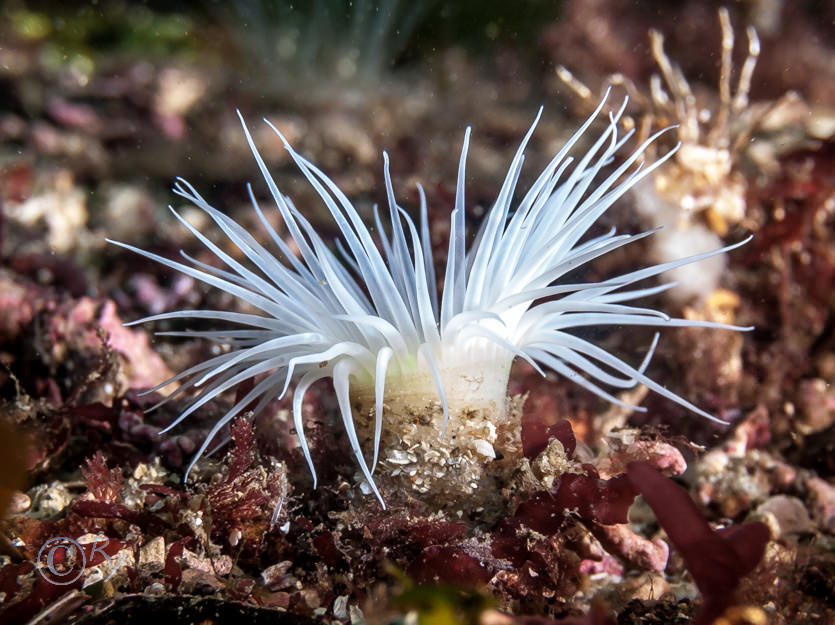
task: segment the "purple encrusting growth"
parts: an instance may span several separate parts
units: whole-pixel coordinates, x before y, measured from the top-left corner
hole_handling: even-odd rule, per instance
[[[209,215],[247,260],[237,260],[172,209],[178,220],[227,266],[222,270],[183,254],[187,263],[174,261],[123,243],[115,243],[227,292],[260,311],[260,315],[218,310],[183,310],[154,315],[132,323],[169,319],[206,319],[234,325],[234,329],[160,334],[201,337],[233,348],[181,372],[152,391],[176,381],[182,384],[168,399],[190,390],[198,394],[168,429],[173,428],[207,402],[248,379],[256,382],[216,423],[189,469],[227,424],[253,404],[256,414],[296,382],[292,412],[301,447],[316,481],[316,476],[302,421],[301,404],[306,391],[317,379],[332,378],[347,438],[366,485],[383,501],[373,476],[379,462],[391,465],[392,457],[380,458],[381,443],[399,437],[411,410],[433,410],[434,397],[439,400],[433,425],[440,436],[432,445],[442,446],[447,427],[463,413],[483,415],[473,429],[480,432],[470,455],[473,467],[493,452],[488,423],[502,419],[510,364],[518,355],[538,369],[550,368],[613,403],[627,405],[601,385],[623,390],[640,384],[706,418],[718,420],[644,374],[657,344],[657,333],[639,367],[633,366],[570,331],[589,326],[705,327],[744,330],[739,326],[669,317],[663,312],[626,303],[667,290],[673,285],[632,286],[666,271],[735,249],[746,242],[619,275],[597,283],[563,283],[560,279],[588,262],[655,232],[587,237],[587,232],[616,201],[668,159],[675,149],[646,167],[639,159],[661,130],[605,174],[633,133],[618,136],[618,125],[627,103],[614,112],[587,152],[575,160],[569,152],[588,131],[606,103],[605,99],[546,167],[519,202],[514,200],[526,146],[535,129],[536,120],[518,148],[496,201],[487,214],[472,245],[466,250],[464,177],[470,130],[466,130],[459,168],[455,204],[451,213],[448,256],[440,300],[429,236],[426,197],[420,185],[420,225],[396,203],[385,153],[384,172],[389,205],[390,237],[376,211],[377,241],[350,201],[322,170],[297,153],[271,123],[301,172],[322,198],[340,231],[338,258],[292,201],[280,192],[241,118],[246,137],[298,256],[267,220],[250,187],[252,206],[280,254],[275,256],[238,223],[206,202],[189,183],[179,178],[173,190]],[[369,410],[357,420],[352,410],[352,397],[371,398]],[[361,439],[373,440],[372,460],[368,463]],[[457,448],[468,433],[459,426]]]

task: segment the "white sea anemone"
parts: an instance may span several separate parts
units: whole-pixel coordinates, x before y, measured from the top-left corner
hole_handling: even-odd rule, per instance
[[[644,373],[657,343],[657,333],[640,365],[633,366],[571,331],[588,326],[709,327],[742,330],[736,326],[672,318],[662,312],[624,303],[663,291],[673,285],[636,286],[642,281],[679,266],[729,251],[744,243],[623,274],[595,283],[563,283],[562,278],[591,260],[653,233],[617,234],[614,229],[601,236],[586,237],[588,230],[622,195],[671,156],[673,150],[648,167],[639,160],[658,133],[615,166],[615,156],[632,135],[617,136],[625,101],[587,152],[576,161],[568,152],[590,128],[606,99],[554,157],[520,201],[514,200],[525,151],[539,115],[519,146],[494,205],[488,211],[472,245],[466,250],[465,167],[471,129],[466,130],[460,161],[442,295],[438,301],[425,195],[419,184],[420,226],[396,203],[385,152],[383,156],[391,232],[388,236],[375,210],[376,239],[349,200],[323,171],[297,153],[268,121],[303,174],[319,194],[340,230],[339,258],[273,180],[241,116],[244,133],[298,255],[268,222],[250,187],[252,205],[280,255],[274,255],[239,224],[209,204],[184,179],[178,179],[173,191],[207,213],[247,260],[239,262],[172,209],[177,219],[227,266],[222,270],[184,255],[185,264],[121,243],[113,242],[231,294],[262,312],[258,314],[215,310],[186,310],[154,315],[134,322],[191,318],[223,322],[235,328],[198,332],[165,332],[160,334],[198,336],[231,346],[230,350],[185,370],[154,390],[176,381],[182,384],[169,398],[186,391],[197,391],[193,400],[169,427],[173,428],[201,406],[244,381],[254,379],[254,386],[217,421],[188,470],[228,422],[256,400],[255,414],[295,383],[293,418],[300,445],[316,482],[316,475],[302,420],[302,397],[313,382],[332,378],[345,431],[366,486],[384,501],[373,476],[379,460],[394,475],[405,472],[421,492],[450,471],[459,475],[467,490],[478,487],[475,466],[489,461],[505,411],[506,386],[512,361],[517,357],[565,376],[610,402],[624,403],[601,386],[624,389],[640,384],[708,419],[719,420],[654,381]],[[435,443],[459,435],[455,446],[426,442],[426,427],[435,432]],[[380,458],[381,442],[398,447]],[[419,463],[433,465],[421,474]]]

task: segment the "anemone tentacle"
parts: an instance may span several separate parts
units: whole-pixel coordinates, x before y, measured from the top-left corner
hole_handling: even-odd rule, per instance
[[[576,158],[569,154],[601,114],[609,94],[553,158],[518,203],[514,201],[527,147],[542,113],[541,108],[513,158],[503,184],[470,249],[466,250],[465,174],[471,129],[466,129],[459,163],[455,202],[450,215],[450,235],[440,301],[429,233],[427,199],[419,184],[419,225],[397,203],[386,152],[383,156],[389,225],[387,232],[375,206],[376,240],[349,199],[324,172],[295,151],[276,127],[266,121],[283,143],[297,167],[322,199],[339,230],[338,257],[274,181],[242,116],[238,113],[248,143],[293,246],[269,223],[250,186],[246,185],[252,206],[279,254],[271,252],[240,225],[205,201],[187,181],[178,178],[173,191],[205,212],[244,256],[242,261],[229,254],[171,207],[174,216],[225,265],[220,269],[181,253],[184,262],[168,259],[125,243],[111,242],[220,289],[259,310],[259,314],[217,310],[174,311],[147,317],[131,324],[163,320],[202,319],[231,324],[232,328],[195,332],[160,332],[172,336],[192,335],[229,345],[231,350],[185,370],[153,390],[174,382],[183,383],[167,399],[191,390],[196,395],[170,427],[176,426],[201,406],[247,379],[257,382],[215,425],[188,470],[206,450],[215,434],[256,399],[256,413],[297,382],[292,404],[293,421],[302,452],[317,485],[316,473],[302,418],[302,400],[310,385],[322,378],[333,379],[343,425],[362,476],[383,506],[383,499],[373,477],[380,460],[381,433],[387,420],[383,398],[399,380],[420,375],[430,382],[443,408],[443,432],[459,399],[450,395],[448,372],[495,361],[507,368],[516,356],[565,376],[608,401],[628,406],[602,386],[623,389],[641,384],[708,420],[719,420],[651,379],[646,372],[658,341],[657,332],[638,368],[569,331],[586,326],[707,327],[745,331],[741,326],[673,318],[660,311],[626,303],[669,289],[672,283],[642,287],[633,285],[674,268],[733,250],[745,241],[710,252],[625,273],[597,283],[559,283],[567,274],[616,249],[654,233],[618,234],[615,230],[589,239],[587,232],[618,199],[672,156],[677,146],[649,165],[639,162],[646,148],[667,130],[654,134],[599,180],[632,135],[617,132],[627,100],[613,113],[586,153]],[[369,462],[352,414],[351,383],[370,389],[374,399],[372,445]]]

